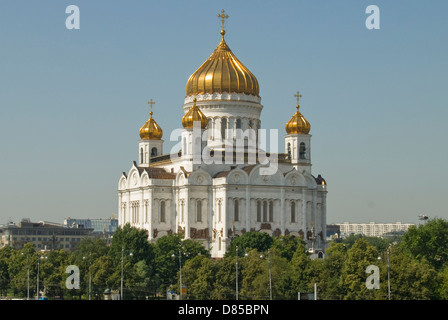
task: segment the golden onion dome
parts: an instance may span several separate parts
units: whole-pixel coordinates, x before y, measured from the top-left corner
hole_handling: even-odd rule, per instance
[[[156,122],[153,118],[152,106],[155,102],[153,102],[151,98],[151,101],[147,103],[152,105],[151,106],[150,117],[144,125],[140,128],[139,133],[142,140],[161,140],[161,139],[163,135],[163,131],[162,129]]]
[[[288,122],[287,122],[285,127],[287,134],[307,134],[310,132],[310,128],[311,128],[310,124],[300,112],[299,109],[300,107],[299,102],[299,98],[302,96],[297,92],[296,96],[297,98],[297,107],[296,105],[297,110],[296,112]]]
[[[189,78],[186,85],[186,96],[209,93],[238,93],[259,96],[259,85],[256,78],[236,57],[232,52],[224,40],[225,30],[221,30],[222,40],[211,55]]]
[[[193,127],[194,122],[200,122],[201,128],[201,129],[205,129],[208,123],[207,117],[205,115],[197,106],[196,103],[196,98],[193,99],[194,104],[193,105],[183,117],[182,120],[182,124],[185,129],[192,129]]]

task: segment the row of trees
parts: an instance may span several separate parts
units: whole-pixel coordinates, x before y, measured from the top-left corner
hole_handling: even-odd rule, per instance
[[[146,232],[126,225],[116,231],[110,246],[100,239],[85,239],[74,252],[59,250],[42,253],[36,252],[31,243],[19,251],[7,247],[0,250],[0,295],[27,296],[28,274],[31,280],[32,296],[36,293],[38,265],[39,271],[40,287],[48,298],[62,297],[66,299],[88,299],[90,283],[92,299],[101,298],[106,288],[119,291],[123,279],[125,299],[163,298],[167,290],[180,291],[180,282],[186,289],[183,299],[235,299],[237,294],[239,299],[297,299],[299,293],[312,293],[316,283],[319,299],[388,299],[390,282],[390,298],[396,300],[433,299],[448,299],[448,223],[441,219],[433,219],[422,225],[410,228],[401,238],[399,242],[353,235],[341,241],[332,241],[324,259],[311,259],[301,238],[289,236],[273,237],[261,232],[249,232],[233,240],[224,258],[219,260],[211,258],[209,252],[199,243],[176,234],[162,237],[153,243],[148,243]],[[65,270],[68,265],[77,265],[80,270],[81,289],[66,289],[65,282],[68,276]],[[380,289],[367,289],[366,282],[369,275],[365,269],[371,264],[379,267]]]

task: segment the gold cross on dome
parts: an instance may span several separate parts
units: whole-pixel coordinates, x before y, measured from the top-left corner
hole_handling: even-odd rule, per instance
[[[300,95],[298,90],[297,93],[293,96],[296,97],[297,101],[297,104],[299,104],[299,100],[302,96],[301,93]]]
[[[226,19],[230,18],[228,17],[230,16],[226,15],[224,9],[222,9],[221,14],[216,15],[219,17],[217,18],[221,18],[222,28],[223,31],[224,29],[225,18]]]
[[[152,117],[153,111],[152,112],[153,104],[155,104],[155,103],[151,98],[150,101],[146,103],[150,104],[150,114]]]

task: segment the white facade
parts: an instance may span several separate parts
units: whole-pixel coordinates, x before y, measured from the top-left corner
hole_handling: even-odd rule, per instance
[[[234,237],[249,231],[262,231],[274,236],[290,234],[302,237],[313,250],[324,250],[326,229],[326,181],[319,175],[316,179],[311,172],[310,148],[311,134],[286,134],[284,144],[295,146],[281,154],[268,154],[268,163],[263,163],[263,153],[260,147],[261,112],[263,108],[260,97],[242,93],[224,93],[206,93],[186,97],[182,108],[185,114],[195,102],[208,121],[206,130],[183,129],[179,144],[179,153],[152,156],[148,159],[152,147],[162,151],[163,140],[148,140],[139,142],[139,162],[134,162],[128,173],[123,173],[118,184],[119,225],[129,223],[135,227],[146,229],[150,241],[171,233],[182,233],[185,238],[195,239],[211,250],[212,257],[221,258]],[[298,154],[301,141],[306,144],[307,155]],[[179,112],[179,124],[183,115]],[[265,172],[267,168],[273,168],[269,172]]]

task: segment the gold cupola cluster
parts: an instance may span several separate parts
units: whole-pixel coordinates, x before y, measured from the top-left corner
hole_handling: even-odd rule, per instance
[[[259,85],[256,78],[236,57],[229,48],[224,39],[225,32],[224,27],[224,19],[228,18],[223,9],[222,14],[217,16],[222,18],[221,41],[209,58],[191,75],[187,82],[186,89],[186,96],[190,96],[199,94],[228,93],[248,94],[249,95],[259,96]]]
[[[297,110],[296,112],[288,122],[287,122],[285,127],[287,134],[307,134],[310,132],[310,128],[311,128],[310,124],[300,112],[299,110],[300,106],[299,103],[299,99],[301,96],[298,91],[297,94],[293,95],[297,98],[297,107],[296,105]]]
[[[185,129],[192,129],[194,124],[194,122],[200,122],[201,129],[205,129],[208,123],[207,117],[205,115],[197,106],[196,103],[196,98],[194,98],[193,101],[193,105],[183,117],[182,120],[182,124]]]
[[[163,135],[163,131],[162,129],[156,122],[153,118],[152,106],[156,103],[151,100],[147,103],[151,105],[150,117],[144,125],[140,128],[139,133],[142,140],[161,140],[161,139]]]

